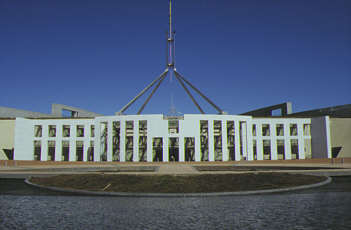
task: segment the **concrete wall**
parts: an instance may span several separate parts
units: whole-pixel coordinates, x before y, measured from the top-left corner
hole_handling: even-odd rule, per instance
[[[78,108],[70,106],[59,104],[52,104],[52,115],[58,117],[62,117],[63,115],[63,110],[65,110],[71,112],[71,116],[74,117],[92,117],[103,116],[100,114],[96,113],[85,110]]]
[[[0,117],[3,118],[8,118],[25,117],[30,118],[49,117],[53,117],[53,115],[49,114],[24,110],[17,109],[5,107],[1,107],[0,105]]]
[[[328,116],[325,116],[321,117],[317,117],[311,118],[311,126],[312,148],[312,158],[331,158],[331,154],[330,133],[330,125],[329,118]]]
[[[331,144],[331,147],[342,147],[337,157],[338,158],[351,157],[351,118],[331,118],[330,121]]]
[[[7,157],[3,149],[10,149],[14,148],[14,144],[15,128],[15,120],[9,120],[0,120],[0,160],[7,160]]]

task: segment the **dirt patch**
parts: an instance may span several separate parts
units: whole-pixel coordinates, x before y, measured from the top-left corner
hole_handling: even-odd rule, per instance
[[[179,176],[173,175],[119,175],[97,174],[62,175],[46,178],[33,178],[29,181],[36,184],[55,187],[94,191],[125,192],[164,193],[180,193],[223,192],[248,191],[270,189],[284,188],[312,184],[324,181],[325,177],[298,174],[278,173],[247,173],[243,174],[218,174],[196,175],[183,175]]]

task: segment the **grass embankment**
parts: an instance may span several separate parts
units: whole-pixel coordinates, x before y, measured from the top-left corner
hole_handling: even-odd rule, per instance
[[[164,193],[180,193],[225,192],[245,191],[271,189],[284,188],[317,183],[324,181],[325,177],[296,174],[280,173],[247,173],[243,174],[214,174],[181,176],[169,175],[126,175],[92,174],[61,175],[45,178],[32,178],[31,182],[42,185],[62,188],[77,189],[93,191],[125,192]]]

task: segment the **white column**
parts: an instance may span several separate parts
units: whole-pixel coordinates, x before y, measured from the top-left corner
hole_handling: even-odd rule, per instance
[[[297,125],[298,139],[298,152],[299,150],[298,156],[299,154],[298,159],[305,159],[304,141],[303,130],[303,125],[302,123],[298,123]]]
[[[276,160],[278,159],[277,148],[277,139],[276,128],[276,124],[274,123],[270,123],[269,126],[270,124],[271,141],[271,160]]]
[[[214,161],[214,121],[212,120],[208,120],[208,145],[209,157],[209,161]]]
[[[133,162],[138,162],[140,160],[139,157],[139,121],[137,120],[133,120],[134,125],[133,126]]]
[[[289,124],[290,125],[287,121],[285,124],[284,122],[284,145],[285,159],[287,160],[291,160],[291,151],[290,134]]]
[[[246,129],[247,143],[247,160],[252,161],[253,159],[253,146],[252,129],[252,125],[251,121],[247,121]]]
[[[247,127],[246,122],[242,122],[241,124],[242,136],[242,146],[243,156],[245,156],[247,160],[247,139],[246,133]]]
[[[96,162],[100,161],[101,142],[100,136],[101,138],[101,132],[100,121],[96,121],[94,125],[94,143],[94,162]]]
[[[228,143],[227,140],[227,122],[226,120],[222,120],[222,126],[221,124],[222,128],[222,161],[227,161],[229,160],[229,156],[227,144]]]
[[[56,130],[55,147],[55,161],[61,161],[62,157],[62,133],[63,125],[61,124],[57,124],[56,126]]]
[[[47,156],[48,148],[47,146],[48,142],[47,144],[49,134],[48,129],[48,124],[44,123],[42,126],[42,130],[41,147],[41,155],[40,160],[43,161],[47,161]]]
[[[200,162],[201,160],[201,145],[200,136],[200,132],[198,131],[195,136],[195,144],[194,148],[195,146],[194,152],[195,150],[195,160],[196,162]],[[200,130],[199,127],[198,130]]]
[[[41,148],[41,161],[47,161],[48,159],[48,140],[49,139],[46,138],[42,139]]]
[[[153,155],[152,157],[153,148],[152,143],[153,143],[152,140],[153,139],[151,135],[148,134],[150,133],[148,129],[147,140],[147,162],[152,162],[153,158],[152,160]]]
[[[70,133],[70,138],[69,161],[76,161],[76,148],[77,132],[77,124],[73,124],[75,125],[71,125],[70,130],[71,128]]]
[[[184,162],[185,158],[185,146],[184,137],[180,135],[179,138],[179,162]]]
[[[86,162],[87,160],[87,155],[90,144],[90,140],[88,138],[84,138],[83,149],[83,161]]]
[[[166,136],[162,137],[163,141],[163,162],[168,162],[169,160],[169,138],[166,134]]]
[[[110,121],[109,119],[107,122],[107,161],[109,162],[113,161],[112,160],[113,144],[112,123],[111,119]]]
[[[263,157],[263,146],[262,129],[262,123],[257,123],[256,127],[257,139],[257,160],[261,160],[265,159]]]
[[[234,123],[235,140],[235,161],[239,161],[241,160],[240,151],[240,131],[239,133],[240,125],[239,120],[235,120]]]
[[[120,160],[121,162],[125,162],[125,142],[126,134],[125,136],[126,132],[126,124],[125,126],[126,121],[125,120],[121,120],[120,123]]]
[[[63,139],[59,138],[57,140],[56,138],[55,147],[55,161],[62,161],[62,140]]]
[[[69,143],[69,161],[76,161],[76,139],[74,138],[70,138]]]

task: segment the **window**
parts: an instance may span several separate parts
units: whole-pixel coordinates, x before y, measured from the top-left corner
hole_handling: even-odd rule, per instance
[[[263,148],[264,160],[270,160],[271,158],[271,141],[269,140],[263,140]]]
[[[134,122],[132,121],[126,121],[126,125],[125,142],[125,153],[126,155],[125,160],[128,161],[132,161],[133,159],[133,146],[134,126]]]
[[[49,137],[56,137],[56,125],[49,125],[48,129],[49,127]]]
[[[77,131],[77,133],[76,133],[78,138],[79,137],[84,137],[84,125],[77,125],[76,129],[77,128],[76,132]]]
[[[171,119],[172,120],[168,120],[168,126],[169,134],[175,134],[179,133],[179,120]]]
[[[257,140],[253,140],[253,159],[256,160],[257,160]]]
[[[276,135],[279,136],[284,136],[284,125],[282,124],[276,124]]]
[[[83,157],[84,145],[83,141],[76,141],[76,161],[83,161]]]
[[[55,161],[55,141],[48,141],[48,159],[46,160],[51,161]]]
[[[41,141],[34,141],[34,160],[40,161],[41,159]]]
[[[194,161],[195,159],[195,138],[193,137],[185,137],[184,139],[185,161]]]
[[[262,136],[270,136],[270,128],[269,124],[263,124],[262,127]]]
[[[42,126],[40,125],[35,125],[34,128],[34,136],[37,137],[42,137]]]
[[[297,124],[290,124],[290,136],[297,136],[298,135]]]
[[[209,156],[208,147],[208,121],[206,120],[201,120],[200,123],[200,145],[201,157],[201,161],[208,161],[208,154]]]
[[[92,125],[90,127],[91,131],[90,129],[90,135],[91,137],[95,137],[95,127],[96,126]]]
[[[87,152],[87,161],[94,161],[94,141],[90,141],[90,145]]]
[[[153,161],[156,162],[162,162],[163,160],[163,139],[161,138],[153,138]]]
[[[227,121],[227,145],[229,156],[229,160],[233,161],[234,159],[235,161],[235,132],[234,121]]]
[[[120,121],[114,121],[112,124],[112,142],[113,146],[112,151],[113,153],[112,157],[112,161],[120,161]]]
[[[63,134],[62,132],[63,137],[70,137],[70,126],[68,125],[63,125]]]
[[[277,148],[278,160],[282,160],[285,159],[285,147],[284,140],[277,140]]]
[[[256,128],[256,124],[253,124],[252,127],[252,136],[256,136],[257,135]]]
[[[213,120],[214,128],[214,155],[215,161],[222,161],[222,122],[219,120],[215,120],[214,122]]]
[[[291,151],[292,159],[298,159],[299,149],[299,144],[297,139],[292,139],[291,142]]]
[[[147,160],[147,121],[145,120],[140,120],[139,123],[139,161],[142,162],[146,162]]]
[[[70,148],[69,141],[62,141],[62,161],[69,161]]]

